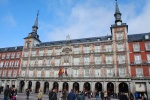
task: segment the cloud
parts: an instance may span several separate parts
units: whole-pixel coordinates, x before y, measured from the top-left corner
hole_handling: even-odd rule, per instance
[[[13,16],[12,15],[8,15],[4,17],[3,20],[4,24],[5,24],[10,27],[16,27],[16,22]]]
[[[115,19],[114,16],[115,9],[114,2],[110,2],[109,4],[102,3],[102,1],[100,5],[97,4],[101,2],[98,2],[94,2],[91,0],[89,0],[85,3],[78,3],[70,8],[71,9],[68,15],[68,12],[66,17],[64,14],[67,14],[63,12],[62,11],[57,11],[57,15],[60,12],[61,20],[63,24],[61,27],[61,25],[59,26],[46,23],[48,24],[44,24],[44,22],[42,26],[44,28],[45,26],[49,28],[43,32],[46,35],[47,39],[47,40],[45,38],[45,41],[50,40],[50,41],[65,40],[67,35],[70,35],[71,39],[82,38],[94,37],[99,36],[103,36],[109,34],[111,34],[110,28],[112,24],[114,24]],[[150,21],[149,19],[150,15],[149,11],[150,7],[150,1],[147,0],[147,1],[144,6],[146,7],[140,8],[142,10],[141,12],[137,12],[137,10],[139,7],[136,2],[126,3],[119,4],[119,7],[122,14],[122,19],[125,24],[126,22],[128,26],[129,24],[129,34],[148,32],[149,32],[149,25]]]

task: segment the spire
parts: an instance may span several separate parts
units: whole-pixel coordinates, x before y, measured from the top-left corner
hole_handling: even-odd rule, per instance
[[[118,1],[116,0],[116,5],[115,12],[114,17],[115,15],[115,22],[117,25],[121,25],[122,22],[121,17],[122,13],[121,15],[118,5]]]
[[[37,32],[38,26],[38,22],[39,10],[38,10],[36,19],[34,25],[32,27],[32,32],[38,33]]]

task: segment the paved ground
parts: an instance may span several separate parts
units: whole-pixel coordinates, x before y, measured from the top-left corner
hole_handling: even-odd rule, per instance
[[[18,93],[17,98],[17,100],[26,100],[26,94],[24,93]],[[37,94],[30,94],[29,99],[30,100],[37,100]],[[48,97],[48,95],[43,95],[43,99],[41,100],[49,100]],[[0,94],[0,100],[3,100],[3,96],[4,98],[3,94],[4,93]],[[95,98],[90,98],[92,99],[85,99],[88,100],[95,100]],[[116,99],[110,99],[113,100],[118,100]]]

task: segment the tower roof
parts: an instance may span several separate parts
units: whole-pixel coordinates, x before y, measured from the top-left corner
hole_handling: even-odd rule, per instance
[[[116,5],[115,14],[120,13],[119,6],[118,5],[118,1],[116,0]]]

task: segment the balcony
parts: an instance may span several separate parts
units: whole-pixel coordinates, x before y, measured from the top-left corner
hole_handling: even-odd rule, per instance
[[[141,48],[133,48],[133,52],[141,52],[140,49]]]
[[[24,54],[23,57],[28,57],[28,54]]]
[[[84,53],[90,53],[90,50],[84,50]]]
[[[106,64],[113,64],[113,61],[111,60],[106,60]]]
[[[118,40],[123,40],[123,36],[119,36],[115,39]]]

